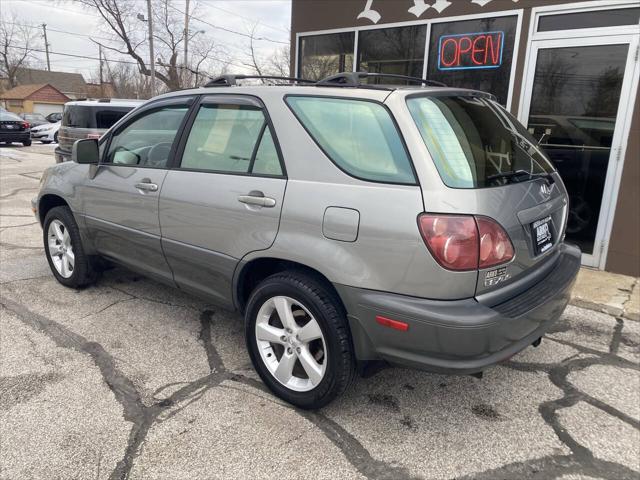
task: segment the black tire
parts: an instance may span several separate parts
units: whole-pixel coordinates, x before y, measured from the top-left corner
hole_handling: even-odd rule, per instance
[[[54,135],[54,140],[53,138],[54,143],[58,143],[58,132],[55,132]]]
[[[323,407],[340,395],[344,393],[353,380],[356,370],[356,363],[346,314],[340,301],[323,280],[302,271],[287,271],[270,276],[260,283],[250,295],[245,314],[245,338],[249,354],[254,367],[263,381],[276,396],[298,407],[305,409],[315,409]],[[306,308],[316,320],[323,335],[326,348],[326,368],[323,379],[312,390],[301,392],[291,389],[278,381],[269,370],[260,354],[256,337],[256,321],[259,310],[268,300],[277,296],[286,296],[298,302]]]
[[[49,140],[41,140],[41,143],[44,144],[49,144],[52,142]]]
[[[80,288],[88,285],[94,282],[96,277],[90,257],[85,253],[77,224],[71,210],[66,206],[60,206],[51,209],[46,215],[43,226],[43,240],[45,252],[51,271],[58,282],[65,286],[72,288]],[[49,226],[54,220],[58,220],[67,230],[70,237],[73,252],[75,259],[73,269],[71,275],[66,277],[61,274],[54,265],[49,246]]]
[[[27,140],[22,142],[23,146],[27,147],[32,145],[32,141],[31,140]]]

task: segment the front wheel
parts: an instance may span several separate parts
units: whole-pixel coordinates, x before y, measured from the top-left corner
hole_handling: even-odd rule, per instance
[[[339,301],[320,280],[303,272],[291,271],[273,275],[265,280],[252,292],[246,309],[245,335],[248,349],[254,367],[266,385],[278,396],[288,402],[301,408],[314,409],[324,406],[344,392],[352,381],[355,371],[355,359],[345,313]]]
[[[94,282],[95,276],[89,257],[85,254],[77,224],[69,207],[61,206],[50,209],[46,216],[43,227],[44,246],[48,262],[51,270],[58,282],[68,287],[79,288]]]

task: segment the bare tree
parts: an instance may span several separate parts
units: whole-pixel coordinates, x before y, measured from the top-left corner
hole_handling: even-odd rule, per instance
[[[203,58],[193,54],[198,68],[193,69],[191,65],[183,65],[181,57],[185,39],[184,12],[175,6],[176,0],[152,0],[154,31],[154,45],[156,52],[156,76],[168,90],[176,90],[184,87],[187,80],[191,82],[191,77],[201,74],[204,64],[217,61],[209,56]],[[149,77],[151,72],[147,65],[148,55],[146,51],[148,43],[146,30],[141,22],[144,18],[140,13],[143,9],[140,2],[133,0],[74,0],[89,7],[101,17],[105,32],[113,38],[110,44],[101,43],[104,48],[132,58],[135,62],[140,73]],[[192,75],[183,75],[184,70],[191,71]],[[209,38],[208,43],[212,47],[215,43]],[[191,12],[192,17],[197,8],[197,4]],[[195,36],[191,34],[189,40]]]
[[[283,47],[275,51],[269,56],[265,58],[261,56],[255,45],[256,37],[256,31],[259,24],[252,25],[249,35],[249,41],[247,59],[242,63],[254,73],[258,75],[277,76],[290,77],[290,50],[288,46]]]
[[[37,29],[27,25],[16,16],[13,15],[8,17],[4,16],[0,18],[0,75],[7,77],[10,88],[17,86],[17,81],[16,76],[19,68],[28,66],[30,62],[35,59],[34,50],[41,49],[40,37]]]

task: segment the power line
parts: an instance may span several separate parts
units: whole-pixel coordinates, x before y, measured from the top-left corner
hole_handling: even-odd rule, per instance
[[[224,12],[238,17],[252,22],[256,22],[265,27],[280,31],[285,33],[290,34],[289,30],[279,27],[274,26],[252,18],[248,17],[232,11],[228,10],[222,8],[207,2],[206,0],[202,0],[204,4],[211,8],[219,10]]]
[[[99,58],[85,55],[81,55],[49,51],[49,55],[57,55],[67,57],[89,60],[99,61]],[[29,51],[42,53],[46,53],[46,51],[42,49],[30,48],[9,45],[8,48],[17,49],[25,51]],[[241,68],[245,68],[245,66],[214,57],[206,57],[209,59],[217,61],[222,63],[231,65],[236,66]],[[139,65],[139,63],[134,61],[125,60],[109,59],[108,62],[117,63],[136,65]],[[191,68],[179,65],[175,65],[175,69],[185,69],[189,70]]]
[[[268,37],[252,37],[252,35],[246,33],[240,32],[224,27],[219,26],[186,13],[169,3],[167,5],[174,10],[184,15],[188,15],[192,19],[207,25],[213,28],[248,38],[253,38],[254,40],[265,41],[285,45],[289,45],[289,42],[286,42],[272,39]]]

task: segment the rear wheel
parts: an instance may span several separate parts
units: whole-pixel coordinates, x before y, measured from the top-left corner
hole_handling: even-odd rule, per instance
[[[344,392],[352,381],[355,371],[355,361],[346,316],[338,300],[320,280],[301,272],[293,271],[273,275],[265,280],[252,292],[246,311],[245,336],[251,359],[256,370],[264,382],[277,396],[301,408],[313,409],[322,407]]]
[[[76,288],[86,286],[94,281],[95,275],[90,259],[84,252],[78,227],[71,211],[66,205],[51,209],[46,215],[43,227],[44,246],[48,262],[52,272],[59,283],[69,287]]]
[[[32,142],[31,140],[27,140],[22,142],[23,146],[27,147],[30,146],[31,146]]]

